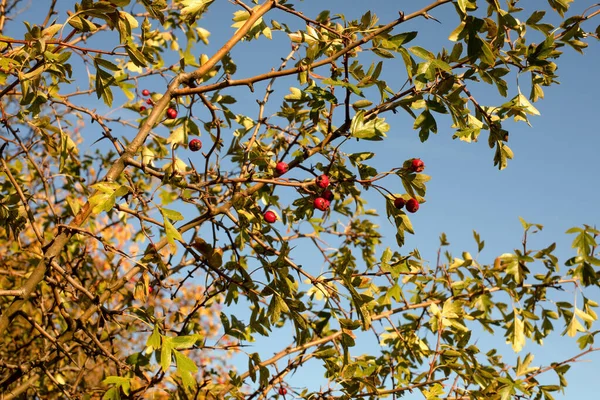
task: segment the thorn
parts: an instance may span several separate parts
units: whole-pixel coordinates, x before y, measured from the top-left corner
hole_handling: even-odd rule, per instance
[[[422,15],[427,19],[431,19],[439,23],[440,24],[442,23],[437,19],[426,12]]]

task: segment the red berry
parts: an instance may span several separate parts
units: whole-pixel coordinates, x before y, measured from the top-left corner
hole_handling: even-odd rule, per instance
[[[144,96],[148,96],[150,95],[150,91],[148,89],[144,89],[143,91],[142,89],[142,95]]]
[[[145,106],[141,106],[140,108],[140,112],[144,112],[146,109],[146,107]]]
[[[394,201],[394,205],[397,209],[401,209],[405,206],[406,202],[402,197],[396,197]],[[418,208],[418,203],[417,206]]]
[[[417,172],[418,173],[423,171],[425,167],[425,166],[424,162],[420,159],[416,158],[417,159],[413,159],[411,165],[413,172]]]
[[[419,208],[419,203],[416,199],[412,198],[406,202],[406,209],[411,213],[415,213]]]
[[[327,175],[324,174],[316,178],[316,183],[319,187],[324,189],[328,187],[330,183]]]
[[[148,105],[152,105],[154,104],[152,99],[150,98],[146,100],[146,102]]]
[[[177,116],[177,111],[173,108],[168,108],[166,113],[168,118],[173,119],[175,119]]]
[[[332,191],[330,190],[326,190],[322,192],[321,197],[328,201],[332,201],[334,199],[334,195]]]
[[[272,211],[269,210],[264,213],[264,218],[266,222],[270,223],[274,223],[277,219],[277,218],[276,214]]]
[[[190,150],[194,152],[199,151],[202,147],[202,142],[198,139],[193,139],[189,142],[188,146]]]
[[[283,162],[278,162],[276,165],[276,171],[278,175],[282,175],[286,173],[288,171],[289,167],[287,163]]]
[[[321,211],[325,211],[329,208],[330,204],[331,203],[327,200],[321,197],[318,197],[314,199],[314,203],[313,203],[315,208],[321,210]]]
[[[280,387],[278,391],[279,394],[282,395],[286,395],[287,393],[287,389],[283,387]]]

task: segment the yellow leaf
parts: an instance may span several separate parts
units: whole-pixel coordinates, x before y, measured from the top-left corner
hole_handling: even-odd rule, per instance
[[[516,353],[520,352],[523,348],[526,342],[524,331],[524,322],[520,319],[515,311],[514,315],[515,315],[514,323],[514,328],[512,342],[512,348]]]

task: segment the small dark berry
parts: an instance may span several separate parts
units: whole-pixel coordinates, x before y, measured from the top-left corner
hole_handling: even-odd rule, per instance
[[[143,91],[142,89],[142,95],[144,96],[148,96],[150,95],[150,91],[148,89],[144,89]]]
[[[287,163],[283,162],[278,162],[276,165],[276,171],[278,175],[282,175],[286,173],[289,169],[289,167]]]
[[[154,104],[152,99],[150,98],[146,100],[146,104],[151,105],[153,105]]]
[[[334,199],[334,195],[332,191],[330,190],[326,190],[322,192],[321,197],[329,201],[331,201]]]
[[[146,107],[145,106],[141,106],[140,108],[140,112],[144,112],[146,109]]]
[[[278,391],[279,394],[282,395],[282,396],[287,394],[287,389],[283,387],[280,387]]]
[[[396,197],[394,201],[394,205],[397,209],[401,209],[405,206],[406,202],[402,197]]]
[[[269,210],[264,213],[264,218],[266,222],[270,223],[274,223],[277,219],[277,218],[276,214],[272,211]]]
[[[319,187],[324,189],[328,187],[330,183],[327,175],[324,174],[316,178],[316,183]]]
[[[406,202],[406,209],[411,213],[415,213],[419,208],[419,203],[416,199],[412,198]]]
[[[202,142],[198,139],[193,139],[189,142],[188,146],[190,150],[194,152],[199,151],[202,147]]]

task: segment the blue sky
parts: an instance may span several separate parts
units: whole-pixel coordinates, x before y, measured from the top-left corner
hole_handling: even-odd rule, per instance
[[[486,242],[486,247],[477,259],[482,263],[488,264],[497,256],[520,247],[523,231],[518,217],[544,225],[544,230],[530,239],[531,247],[540,248],[557,241],[559,258],[563,261],[573,254],[570,249],[571,238],[564,233],[570,227],[583,224],[598,225],[600,218],[598,203],[600,167],[597,156],[600,145],[598,119],[600,83],[597,76],[600,54],[598,41],[590,41],[590,46],[583,56],[568,48],[559,62],[560,85],[544,89],[546,98],[535,104],[542,116],[530,118],[532,126],[509,123],[510,137],[509,145],[516,154],[507,169],[499,172],[492,162],[493,154],[485,140],[470,144],[452,140],[450,124],[439,122],[439,133],[422,144],[412,127],[412,117],[402,113],[384,115],[391,126],[387,141],[368,144],[376,154],[375,163],[379,170],[397,167],[400,160],[420,156],[426,163],[426,173],[432,177],[428,185],[427,201],[411,219],[417,235],[408,235],[403,253],[417,247],[422,256],[434,265],[441,232],[445,232],[456,255],[469,250],[474,256],[477,250],[471,231],[476,230]],[[313,18],[323,8],[343,13],[350,19],[357,18],[370,8],[384,23],[396,17],[399,6],[408,14],[427,2],[419,2],[332,0],[316,2],[311,0],[299,3],[298,8]],[[247,62],[238,61],[238,77],[246,77],[275,67],[290,48],[286,38],[278,31],[272,41],[240,43],[232,54]],[[413,42],[435,51],[451,43],[446,38],[458,22],[451,5],[447,5],[430,13],[442,23],[418,19],[403,25],[400,31],[419,30],[419,37]],[[565,395],[555,397],[564,400],[589,398],[599,392],[600,354],[584,357],[592,363],[575,363],[568,375],[569,386]],[[197,50],[209,54],[221,45],[232,32],[231,12],[236,8],[228,2],[220,0],[212,7],[201,25],[212,33],[209,45]],[[543,364],[568,358],[579,352],[573,340],[555,334],[541,348],[528,343],[523,353],[531,351],[537,355],[533,364]],[[255,98],[262,96],[264,85],[257,85],[256,95],[243,88],[236,89],[236,112],[256,115]],[[264,360],[289,341],[289,337],[281,336],[257,342],[253,351],[260,351]],[[405,78],[401,60],[396,59],[383,71],[391,87],[398,88]],[[293,387],[309,381],[324,382],[318,369],[303,368],[287,382]],[[485,85],[471,89],[484,105],[500,101],[493,88]],[[509,358],[514,357],[511,348],[500,338],[482,337],[481,347],[495,347]],[[383,216],[377,220],[387,245],[395,249],[394,228]],[[580,12],[595,2],[575,0],[569,15]],[[372,207],[383,209],[381,199],[372,191],[366,194]],[[288,86],[298,86],[294,79],[276,86],[279,95],[285,95]],[[155,80],[146,87],[159,93],[165,89],[163,81]],[[511,80],[509,98],[517,94],[515,82]],[[23,17],[40,20],[31,8]],[[572,301],[574,293],[569,289],[562,295]],[[524,94],[528,93],[527,79],[522,79]],[[400,182],[389,180],[389,185],[397,184],[401,193]],[[596,27],[598,21],[590,21],[588,28]],[[404,398],[422,398],[418,393]],[[599,299],[597,289],[590,297]],[[95,107],[103,107],[92,98]],[[241,362],[240,369],[245,370],[245,362]],[[358,347],[353,352],[358,353],[364,348]],[[523,2],[526,8],[533,2]]]

